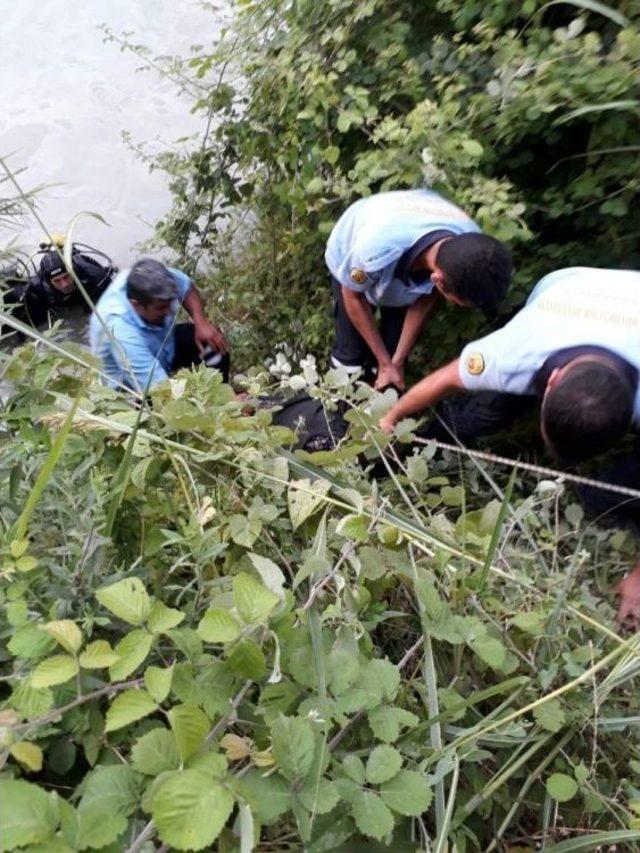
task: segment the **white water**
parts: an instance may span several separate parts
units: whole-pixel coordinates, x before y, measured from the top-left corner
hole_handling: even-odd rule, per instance
[[[41,184],[49,185],[38,197],[38,208],[50,231],[63,233],[73,216],[84,209],[98,212],[108,221],[110,228],[88,219],[79,224],[73,237],[108,252],[120,267],[133,260],[136,243],[151,236],[153,222],[164,213],[170,201],[164,175],[150,172],[122,142],[121,131],[130,131],[135,141],[150,142],[156,150],[180,137],[199,131],[203,120],[190,115],[188,100],[168,81],[149,71],[135,73],[141,59],[129,53],[122,53],[115,43],[104,43],[99,24],[106,23],[114,32],[133,31],[133,41],[149,46],[155,54],[185,54],[193,43],[208,45],[216,38],[217,24],[213,13],[203,10],[195,0],[11,0],[0,0],[1,47],[0,52],[0,155],[12,153],[11,166],[28,168],[18,177],[26,189]],[[31,221],[17,235],[27,250],[33,250],[42,237],[39,227]],[[0,246],[12,235],[2,232]]]

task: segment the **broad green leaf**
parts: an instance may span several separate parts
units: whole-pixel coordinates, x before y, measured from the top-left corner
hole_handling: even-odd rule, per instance
[[[87,669],[97,669],[109,667],[117,663],[120,659],[107,641],[103,640],[98,640],[89,644],[80,655],[79,662],[81,667]]]
[[[31,686],[37,689],[44,688],[64,683],[76,675],[79,669],[76,659],[68,655],[55,655],[42,661],[36,668],[31,678]]]
[[[291,480],[288,492],[288,508],[294,530],[296,529],[325,504],[325,497],[330,488],[330,484],[324,480],[311,481],[307,479]]]
[[[533,611],[520,613],[513,617],[512,624],[521,630],[534,636],[539,636],[543,633],[546,620],[542,614]]]
[[[382,697],[388,701],[392,702],[396,697],[400,683],[400,674],[398,668],[388,660],[384,659],[371,659],[361,670],[358,679],[358,686],[362,686],[373,689]]]
[[[15,565],[16,568],[19,572],[26,573],[33,571],[38,565],[38,561],[34,556],[25,554],[16,560]]]
[[[385,804],[400,814],[407,816],[420,816],[429,806],[432,799],[432,791],[424,777],[420,773],[410,770],[401,770],[396,776],[381,785],[380,794]]]
[[[143,690],[128,690],[116,696],[106,714],[105,733],[116,730],[145,717],[157,710],[157,705],[149,694]]]
[[[507,659],[507,650],[501,641],[485,633],[481,633],[468,643],[471,649],[487,664],[493,669],[501,671]]]
[[[150,652],[153,641],[153,636],[143,629],[137,629],[127,634],[115,647],[114,651],[119,660],[109,668],[109,674],[112,682],[122,681],[129,677],[144,661]]]
[[[170,692],[174,666],[167,668],[161,668],[153,666],[148,667],[145,672],[144,677],[145,686],[152,697],[159,705],[166,699]]]
[[[552,699],[534,708],[533,715],[536,721],[541,728],[554,733],[560,731],[565,723],[565,715],[560,701],[556,699]]]
[[[336,532],[346,538],[362,543],[366,542],[369,538],[368,527],[368,522],[365,516],[352,514],[344,517],[339,523],[336,528]]]
[[[44,841],[52,836],[58,827],[59,815],[57,797],[56,793],[48,793],[36,785],[20,780],[0,779],[0,850],[9,850]]]
[[[228,658],[229,666],[236,672],[246,678],[258,681],[265,676],[267,671],[266,663],[264,655],[260,647],[252,640],[247,639],[239,642],[234,646]]]
[[[252,769],[235,780],[234,786],[242,798],[247,801],[254,815],[262,822],[268,824],[290,809],[292,797],[290,787],[282,777],[276,774],[268,776],[263,775],[264,771]]]
[[[212,608],[205,613],[198,626],[197,630],[199,635],[205,642],[216,643],[226,643],[235,640],[241,633],[242,627],[232,614],[221,608]]]
[[[547,793],[555,800],[559,802],[564,802],[573,798],[578,790],[578,784],[573,778],[565,774],[559,773],[554,773],[547,779],[546,786]]]
[[[127,828],[127,818],[120,814],[110,812],[97,801],[88,806],[78,810],[77,845],[76,850],[93,849],[100,850],[115,842],[118,838]]]
[[[281,599],[284,597],[285,576],[279,566],[269,559],[254,553],[249,553],[248,556],[256,571],[258,572],[265,587]]]
[[[186,770],[169,777],[158,789],[154,797],[152,815],[161,840],[177,850],[200,850],[213,844],[231,813],[234,803],[233,797],[228,790],[201,771],[193,770]]]
[[[335,784],[331,781],[325,778],[316,779],[312,773],[298,795],[299,799],[306,809],[314,814],[325,814],[331,811],[337,803],[340,797]]]
[[[59,620],[50,622],[40,627],[47,633],[67,651],[71,654],[76,654],[82,645],[83,639],[82,634],[76,623],[70,620]]]
[[[21,539],[15,539],[10,542],[10,551],[11,555],[14,559],[18,559],[25,553],[28,548],[29,544],[28,538],[23,538]]]
[[[22,713],[26,717],[32,717],[41,715],[53,707],[54,703],[53,693],[49,688],[37,689],[32,686],[27,679],[18,683],[11,694],[10,701],[11,707]]]
[[[41,630],[38,625],[31,623],[26,623],[14,631],[7,645],[8,650],[16,657],[28,660],[41,657],[53,649],[54,644],[50,636]]]
[[[374,748],[367,759],[366,768],[366,778],[368,782],[375,784],[379,784],[390,779],[398,773],[402,764],[402,756],[395,748],[388,745],[379,745]]]
[[[354,755],[347,755],[343,761],[343,766],[345,771],[351,780],[363,786],[365,782],[365,767],[361,758]]]
[[[378,795],[372,791],[364,790],[356,797],[352,805],[353,816],[360,832],[379,841],[392,831],[394,824],[393,815]]]
[[[248,624],[263,622],[271,611],[279,602],[279,597],[266,588],[262,583],[247,573],[240,573],[233,578],[233,596],[234,604],[241,618]]]
[[[83,794],[78,807],[79,811],[96,803],[102,804],[109,813],[128,815],[135,811],[139,793],[139,789],[136,775],[130,767],[124,764],[97,767],[86,776],[83,785]]]
[[[377,739],[387,743],[392,743],[396,741],[400,734],[401,728],[408,727],[412,727],[418,724],[419,718],[412,713],[400,708],[385,706],[381,706],[368,712],[368,721],[374,735]]]
[[[147,627],[152,634],[164,633],[178,626],[185,619],[185,614],[179,610],[168,607],[160,601],[155,601],[151,607],[147,621]]]
[[[24,741],[20,741],[11,745],[10,750],[11,755],[21,764],[33,772],[38,772],[42,769],[43,759],[43,754],[41,749],[36,744]]]
[[[310,770],[314,758],[315,740],[312,724],[307,720],[296,717],[288,717],[282,715],[271,725],[272,750],[281,774],[290,780],[304,779]]]
[[[132,749],[132,763],[134,770],[145,775],[156,776],[163,772],[177,770],[180,765],[180,756],[174,734],[166,728],[159,727],[151,730],[137,740]]]
[[[136,626],[142,625],[149,616],[151,605],[150,599],[141,580],[136,577],[130,577],[96,591],[96,597],[101,605],[117,617],[130,624]]]
[[[210,721],[201,709],[193,705],[184,704],[176,706],[169,711],[168,716],[182,760],[185,761],[199,749],[210,729]]]

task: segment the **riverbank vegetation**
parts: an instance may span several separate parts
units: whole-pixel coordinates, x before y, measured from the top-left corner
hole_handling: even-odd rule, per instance
[[[388,441],[375,427],[391,399],[320,368],[331,320],[321,252],[329,227],[344,206],[366,192],[427,182],[445,190],[513,248],[518,266],[512,306],[540,273],[567,263],[620,266],[638,261],[638,11],[636,4],[491,2],[241,2],[217,49],[161,65],[190,93],[207,126],[199,145],[149,160],[172,177],[173,206],[157,227],[157,240],[173,249],[183,267],[201,272],[227,323],[245,373],[235,381],[251,395],[305,390],[332,408],[348,402],[349,437],[335,450],[311,455],[292,450],[294,436],[234,397],[209,369],[180,374],[152,394],[152,405],[141,407],[103,387],[84,348],[59,342],[55,329],[3,358],[3,375],[13,388],[2,409],[2,560],[0,564],[0,849],[61,853],[84,850],[355,851],[359,850],[496,851],[635,849],[640,839],[640,762],[638,755],[640,641],[615,627],[611,589],[637,555],[634,535],[587,521],[567,482],[424,444],[372,480]],[[434,365],[480,327],[473,314],[443,312],[416,365]],[[289,358],[259,368],[280,342],[290,342]],[[399,428],[400,443],[410,438],[411,422]]]

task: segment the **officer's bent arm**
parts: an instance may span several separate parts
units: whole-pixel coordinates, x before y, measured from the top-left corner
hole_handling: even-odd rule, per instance
[[[366,343],[376,359],[379,367],[389,366],[391,362],[391,357],[386,348],[375,323],[373,311],[364,294],[356,292],[342,284],[341,288],[343,300],[346,312],[349,318]]]
[[[223,335],[220,331],[208,318],[205,313],[203,300],[199,291],[193,283],[182,300],[182,305],[192,318],[195,329],[195,334],[196,340],[199,344],[212,346],[216,351],[225,353],[229,350]]]
[[[443,398],[455,392],[464,388],[459,376],[459,358],[427,376],[403,395],[380,422],[381,428],[389,433],[394,425],[403,419],[434,405]]]
[[[421,296],[408,308],[396,350],[392,358],[393,363],[402,367],[413,349],[427,319],[435,312],[441,301],[440,294],[436,291],[432,294]]]

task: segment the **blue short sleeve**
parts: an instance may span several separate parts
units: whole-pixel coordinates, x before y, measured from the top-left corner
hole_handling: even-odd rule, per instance
[[[115,316],[108,323],[112,336],[112,342],[110,348],[110,354],[121,373],[121,381],[141,393],[157,384],[168,376],[158,358],[154,356],[140,331],[121,317]]]
[[[191,287],[193,283],[190,277],[180,270],[173,268],[169,268],[169,270],[175,278],[178,288],[178,299],[182,302]]]

